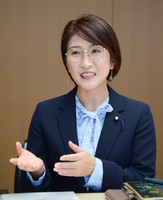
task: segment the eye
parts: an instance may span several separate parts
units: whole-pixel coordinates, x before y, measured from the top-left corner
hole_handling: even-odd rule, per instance
[[[70,53],[71,56],[80,56],[81,55],[81,51],[79,50],[72,50]]]
[[[101,53],[101,49],[97,47],[96,47],[91,50],[91,54],[96,54]]]

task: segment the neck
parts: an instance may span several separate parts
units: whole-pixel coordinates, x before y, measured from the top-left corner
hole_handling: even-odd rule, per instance
[[[101,90],[97,91],[95,90],[87,91],[83,91],[79,88],[78,87],[77,93],[78,94],[76,94],[80,101],[83,106],[89,111],[96,111],[99,106],[107,99],[109,95],[109,90],[108,92],[107,84],[106,87]]]

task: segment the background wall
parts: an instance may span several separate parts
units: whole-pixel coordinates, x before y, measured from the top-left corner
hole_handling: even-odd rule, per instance
[[[0,153],[1,157],[0,166],[0,188],[8,188],[9,192],[13,192],[14,184],[14,173],[15,167],[8,162],[10,157],[16,156],[15,147],[15,143],[17,140],[22,142],[27,136],[29,124],[36,104],[40,101],[60,95],[69,91],[73,86],[72,82],[67,81],[67,75],[61,60],[60,51],[60,39],[64,25],[71,19],[73,19],[83,13],[90,13],[95,14],[105,19],[114,29],[117,34],[121,46],[123,61],[121,70],[119,74],[111,84],[112,87],[120,93],[132,98],[146,102],[150,105],[155,121],[157,141],[157,172],[156,177],[163,179],[163,159],[161,155],[163,151],[163,137],[161,133],[163,129],[163,110],[162,106],[163,98],[163,63],[162,59],[163,35],[163,0],[71,0],[0,0],[0,134],[1,138],[0,143]]]

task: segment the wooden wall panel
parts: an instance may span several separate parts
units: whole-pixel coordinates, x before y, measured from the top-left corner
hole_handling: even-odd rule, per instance
[[[118,0],[114,0],[113,21],[113,26],[119,38],[121,46],[123,60],[122,63],[122,67],[119,74],[112,83],[114,88],[121,93],[130,97],[138,100],[143,101],[149,104],[154,117],[155,124],[156,128],[157,146],[157,162],[156,177],[163,179],[163,160],[162,156],[163,150],[163,137],[162,133],[163,129],[163,125],[162,121],[163,117],[163,106],[162,108],[163,96],[163,53],[162,49],[163,45],[163,1],[161,0],[123,0],[125,1]]]
[[[16,156],[14,143],[18,140],[22,142],[27,136],[28,129],[31,118],[36,105],[40,101],[60,95],[70,90],[74,86],[71,82],[67,83],[67,75],[61,60],[60,51],[60,40],[62,31],[64,26],[69,20],[78,16],[83,13],[92,13],[101,16],[112,25],[116,32],[120,42],[123,58],[122,69],[111,85],[119,92],[132,98],[147,102],[150,106],[155,120],[157,137],[157,177],[163,178],[163,174],[162,170],[163,164],[163,160],[161,154],[163,151],[162,142],[163,140],[161,132],[163,128],[161,121],[163,117],[163,110],[161,106],[163,101],[162,89],[163,85],[162,50],[163,42],[162,38],[163,32],[162,16],[163,4],[162,0],[101,0],[27,0],[0,0],[0,100],[0,132],[1,136],[0,145],[1,160],[0,171],[0,188],[8,188],[10,192],[13,192],[14,174],[14,167],[8,161],[10,157]]]
[[[68,78],[61,60],[60,51],[60,39],[64,25],[71,19],[75,18],[81,14],[86,13],[92,13],[100,16],[104,18],[110,23],[112,23],[112,0],[102,0],[102,4],[100,0],[27,0],[0,0],[0,96],[0,132],[1,136],[0,145],[1,160],[0,169],[0,188],[8,188],[9,192],[13,192],[14,174],[14,166],[9,163],[9,157],[16,156],[15,147],[15,142],[18,140],[22,142],[27,136],[29,124],[36,105],[40,101],[57,96],[69,91],[73,86],[73,82],[67,83],[67,78]]]

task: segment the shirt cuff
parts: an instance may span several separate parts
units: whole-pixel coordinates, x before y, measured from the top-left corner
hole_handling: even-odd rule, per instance
[[[37,180],[33,180],[32,176],[31,176],[30,172],[26,172],[27,176],[31,183],[35,186],[40,186],[41,185],[46,173],[46,169],[44,165],[44,172],[42,176]]]
[[[86,176],[85,179],[86,184],[84,186],[88,188],[90,187],[91,188],[96,191],[98,191],[102,188],[103,176],[103,165],[101,160],[97,158],[96,159],[96,163],[95,168],[92,174],[90,175],[92,176]]]

